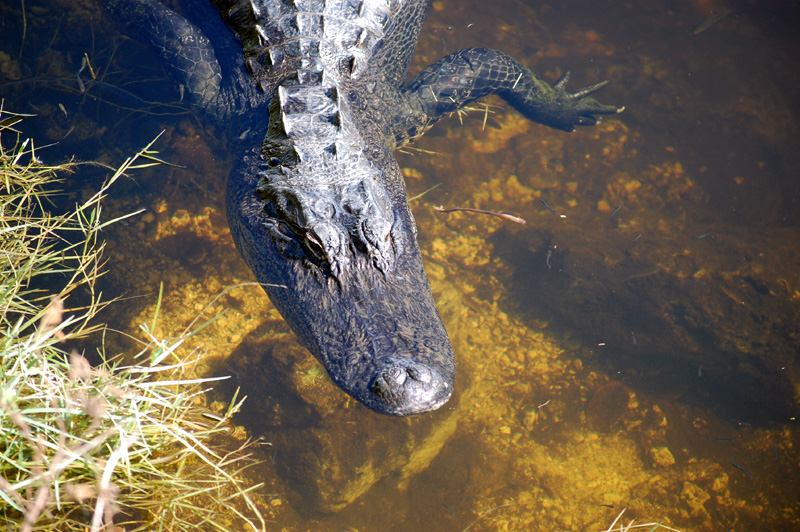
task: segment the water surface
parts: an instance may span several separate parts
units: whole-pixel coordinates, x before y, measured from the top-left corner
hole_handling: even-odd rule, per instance
[[[229,163],[222,143],[190,114],[146,48],[118,34],[93,1],[27,1],[24,27],[19,3],[3,2],[0,93],[11,110],[38,114],[24,130],[41,145],[55,143],[40,154],[53,161],[73,155],[117,165],[165,129],[155,149],[180,168],[163,166],[138,173],[109,201],[109,214],[146,207],[139,219],[109,231],[108,296],[126,297],[105,315],[112,327],[131,333],[152,316],[159,283],[165,284],[161,331],[180,331],[201,312],[225,314],[193,341],[207,355],[199,373],[232,375],[212,398],[224,403],[239,385],[247,396],[237,435],[266,437],[274,445],[260,449],[265,463],[254,479],[268,484],[259,494],[275,530],[337,530],[380,531],[605,530],[622,510],[638,523],[662,522],[680,530],[792,530],[800,526],[797,408],[800,296],[798,141],[799,74],[794,60],[800,11],[792,2],[677,1],[668,3],[566,1],[433,2],[412,68],[412,75],[445,54],[472,45],[504,50],[552,82],[569,70],[573,89],[610,79],[597,99],[627,110],[597,126],[569,134],[530,124],[497,98],[444,120],[398,159],[406,175],[412,201],[429,278],[460,362],[456,396],[442,411],[411,420],[388,419],[365,410],[333,387],[256,286],[226,289],[253,279],[233,247],[224,217],[224,184]],[[104,171],[88,169],[69,178],[65,202],[95,189]],[[479,215],[435,213],[437,205],[510,212],[527,220],[525,226]],[[698,33],[697,25],[725,9],[731,13]],[[112,351],[131,347],[123,335],[109,335]]]

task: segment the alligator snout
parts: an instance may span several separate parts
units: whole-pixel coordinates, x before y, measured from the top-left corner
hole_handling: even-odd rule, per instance
[[[372,384],[371,389],[374,394],[374,399],[381,404],[383,412],[401,416],[424,413],[438,408],[448,400],[452,392],[452,388],[439,372],[423,364],[408,359],[388,361],[386,366],[379,370]]]

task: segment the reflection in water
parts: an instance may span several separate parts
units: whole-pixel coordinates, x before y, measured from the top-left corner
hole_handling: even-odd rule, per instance
[[[665,6],[594,2],[498,2],[433,2],[415,60],[416,71],[454,49],[480,45],[506,50],[552,82],[569,68],[577,87],[611,79],[603,98],[627,105],[627,112],[596,127],[568,135],[531,124],[496,100],[439,124],[401,158],[411,197],[438,186],[412,202],[428,274],[460,362],[456,398],[442,411],[415,419],[386,419],[366,411],[339,393],[297,342],[267,299],[252,285],[232,289],[213,304],[210,313],[226,312],[194,340],[208,352],[206,372],[232,375],[214,398],[225,402],[238,385],[248,397],[237,435],[263,436],[273,444],[263,448],[264,505],[284,530],[605,530],[623,507],[638,522],[662,521],[682,530],[787,530],[799,527],[797,406],[800,299],[798,236],[797,72],[789,58],[796,44],[797,7],[792,3],[682,1]],[[111,259],[107,293],[130,297],[107,317],[117,329],[132,332],[151,315],[158,284],[164,280],[163,327],[183,328],[223,289],[251,279],[229,238],[222,202],[227,164],[220,145],[190,115],[161,114],[180,101],[144,48],[119,36],[92,2],[26,2],[28,30],[22,48],[19,7],[5,6],[0,88],[9,108],[40,115],[26,132],[42,143],[59,142],[41,154],[118,162],[166,128],[158,147],[164,157],[187,168],[160,168],[135,175],[108,207],[116,213],[144,206],[149,212],[131,224],[109,232]],[[432,211],[438,205],[514,213],[528,221],[523,227],[494,217]],[[91,191],[102,174],[75,175],[72,195]],[[727,10],[731,14],[698,32],[691,29],[699,22]],[[112,339],[111,350],[124,348],[123,337]]]

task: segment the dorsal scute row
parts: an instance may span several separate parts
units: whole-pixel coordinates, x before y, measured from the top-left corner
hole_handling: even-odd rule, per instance
[[[327,263],[334,277],[347,270],[346,264],[372,264],[382,271],[390,270],[394,261],[394,250],[390,234],[396,220],[384,184],[384,175],[366,151],[370,144],[362,136],[362,126],[354,114],[361,108],[348,97],[360,76],[370,73],[370,60],[389,29],[394,9],[399,9],[402,0],[245,0],[231,16],[254,21],[243,41],[248,70],[274,95],[270,108],[270,125],[264,145],[258,192],[275,221],[289,228],[282,233],[296,235],[307,256],[319,264]]]
[[[269,77],[270,70],[289,61],[293,65],[298,61],[306,62],[297,69],[297,83],[319,83],[322,68],[342,68],[351,70],[344,75],[356,77],[366,71],[369,58],[388,30],[394,13],[400,8],[403,0],[241,0],[228,9],[226,14],[242,42],[250,72],[259,80]],[[335,62],[326,64],[326,58]]]
[[[329,143],[333,142],[338,135],[341,124],[340,113],[337,97],[337,90],[333,87],[325,87],[321,85],[295,85],[278,87],[278,95],[284,132],[288,138],[308,138],[329,139]]]

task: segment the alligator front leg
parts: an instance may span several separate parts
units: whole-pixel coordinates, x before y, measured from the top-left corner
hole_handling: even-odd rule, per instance
[[[103,0],[104,6],[125,28],[130,33],[135,34],[138,39],[149,44],[159,55],[165,68],[176,84],[184,88],[192,104],[203,109],[218,97],[222,80],[221,69],[210,42],[200,30],[180,15],[152,0]]]
[[[229,55],[233,46],[238,46],[234,37],[221,19],[211,17],[207,25],[214,27],[215,38],[214,42],[197,26],[182,16],[154,0],[102,0],[103,6],[121,25],[128,34],[148,45],[157,53],[166,72],[195,111],[199,113],[213,125],[236,136],[251,128],[256,129],[255,118],[248,116],[251,110],[267,103],[267,96],[257,89],[246,73],[240,51],[222,61],[217,58],[217,50]]]
[[[403,91],[414,111],[414,117],[397,117],[393,125],[397,145],[401,145],[421,135],[444,115],[453,112],[475,100],[490,94],[497,94],[509,103],[526,118],[559,130],[572,131],[578,126],[596,125],[600,119],[597,115],[620,113],[623,109],[599,103],[589,96],[608,82],[602,82],[570,94],[565,90],[568,74],[551,86],[537,76],[521,63],[504,53],[486,48],[469,48],[454,53],[441,59],[421,72]]]

